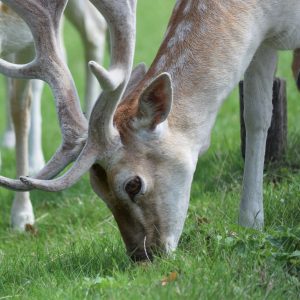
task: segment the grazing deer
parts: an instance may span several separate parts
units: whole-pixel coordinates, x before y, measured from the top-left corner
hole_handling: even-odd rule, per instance
[[[189,202],[191,185],[198,158],[209,146],[211,132],[219,109],[226,97],[244,75],[245,122],[247,133],[245,167],[239,221],[241,225],[262,229],[264,220],[263,205],[263,172],[266,138],[272,112],[272,85],[277,62],[277,51],[300,47],[300,32],[296,29],[300,21],[300,2],[296,0],[278,0],[275,5],[273,0],[220,1],[216,0],[177,0],[164,40],[153,63],[146,74],[141,66],[133,72],[133,79],[138,72],[135,80],[129,80],[133,56],[135,29],[135,12],[136,0],[91,0],[107,20],[111,34],[112,63],[108,71],[92,61],[90,66],[104,90],[95,105],[90,118],[88,128],[74,99],[76,92],[65,67],[59,69],[58,58],[53,36],[43,40],[39,38],[49,31],[55,33],[57,29],[56,22],[45,22],[45,10],[29,10],[33,2],[36,7],[45,5],[43,0],[15,1],[8,1],[17,9],[30,26],[37,44],[37,58],[30,65],[18,66],[2,61],[0,71],[10,76],[42,78],[49,82],[55,93],[64,144],[74,143],[79,146],[72,153],[72,158],[63,146],[59,150],[61,162],[54,163],[52,159],[48,165],[50,175],[43,170],[35,178],[21,177],[21,181],[1,177],[0,182],[4,187],[20,190],[36,188],[51,191],[58,191],[69,187],[79,180],[83,174],[90,170],[92,188],[108,205],[116,219],[128,252],[134,260],[151,259],[151,252],[156,246],[167,251],[175,250],[182,231]],[[63,176],[50,180],[70,162],[75,159],[75,163]],[[61,1],[55,0],[49,9],[49,18],[54,18],[53,9],[62,6]],[[52,74],[57,72],[62,80],[57,81]],[[45,60],[51,67],[45,68]],[[68,131],[76,129],[76,134]],[[34,19],[32,13],[38,14]]]
[[[44,166],[44,160],[41,142],[41,113],[40,108],[43,85],[43,82],[39,80],[21,81],[17,79],[7,80],[8,91],[7,100],[7,123],[2,145],[11,148],[15,146],[15,135],[11,120],[10,121],[11,110],[17,138],[17,175],[27,173],[34,174]],[[95,60],[102,62],[104,49],[105,40],[106,24],[103,18],[90,2],[86,0],[70,0],[64,13],[80,34],[84,46],[86,61]],[[29,29],[22,19],[12,10],[7,6],[0,2],[0,55],[11,60],[15,59],[15,62],[22,63],[32,57],[33,53],[33,40]],[[34,224],[34,216],[28,192],[16,193],[12,210],[11,222],[13,227],[24,231],[26,224]],[[90,72],[86,72],[86,84],[85,107],[86,115],[89,115],[93,105],[99,95],[100,89],[99,85],[96,79],[92,76]],[[26,136],[30,128],[29,143]],[[30,103],[31,105],[31,113],[29,117]]]

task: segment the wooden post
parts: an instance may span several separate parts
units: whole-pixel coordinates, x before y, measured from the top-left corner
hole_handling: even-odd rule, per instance
[[[268,135],[266,145],[265,162],[267,163],[271,161],[278,161],[282,159],[287,147],[287,111],[286,88],[286,84],[285,80],[279,78],[275,78],[273,86],[273,111],[271,125],[268,131]],[[240,99],[240,112],[241,134],[241,150],[243,158],[245,158],[246,132],[243,114],[244,110],[243,80],[239,83]]]

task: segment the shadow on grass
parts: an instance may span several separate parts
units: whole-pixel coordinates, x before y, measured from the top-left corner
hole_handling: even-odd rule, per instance
[[[266,165],[265,170],[267,175],[266,178],[268,182],[279,183],[283,180],[291,178],[292,176],[300,174],[300,132],[297,134],[292,134],[289,138],[288,143],[288,147],[286,153],[280,161],[271,162]]]
[[[23,286],[25,281],[33,282],[41,280],[45,282],[49,281],[53,275],[65,281],[78,279],[93,278],[99,275],[102,277],[113,276],[115,271],[124,272],[135,265],[130,260],[125,254],[121,241],[114,243],[108,237],[104,239],[93,240],[88,243],[87,241],[78,239],[62,249],[56,248],[49,253],[47,248],[38,250],[34,255],[30,254],[20,257],[12,256],[8,265],[3,263],[0,270],[1,283],[4,287],[6,285]]]
[[[117,244],[112,244],[110,239],[106,239],[106,241],[94,241],[87,245],[85,241],[77,241],[62,253],[57,253],[53,259],[46,263],[45,268],[49,273],[62,272],[67,276],[74,276],[93,277],[100,273],[103,276],[112,276],[116,269],[121,272],[123,272],[129,268],[133,264],[126,255],[121,241]]]

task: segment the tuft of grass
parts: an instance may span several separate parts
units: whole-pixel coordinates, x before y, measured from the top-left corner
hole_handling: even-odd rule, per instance
[[[243,169],[243,162],[240,152],[238,95],[236,89],[222,107],[212,137],[212,146],[200,160],[194,178],[188,215],[178,249],[171,257],[156,257],[153,264],[133,264],[125,254],[125,249],[116,225],[109,211],[91,190],[87,176],[71,189],[58,193],[32,192],[31,196],[37,219],[37,232],[21,234],[12,231],[8,224],[13,193],[0,188],[0,299],[196,299],[300,299],[300,206],[299,197],[300,181],[299,128],[298,121],[300,109],[298,94],[291,76],[290,65],[291,53],[282,53],[278,67],[279,75],[287,79],[288,83],[289,147],[284,161],[266,167],[264,189],[266,225],[263,232],[237,227],[237,219]],[[175,0],[138,0],[138,36],[135,62],[145,61],[149,66],[157,50]],[[43,142],[46,158],[50,157],[61,141],[50,90],[46,88],[43,97]],[[82,49],[78,35],[67,22],[65,35],[69,56],[69,62],[81,96],[83,96],[84,69]],[[3,155],[2,175],[15,176],[14,152],[4,150]],[[4,98],[3,81],[1,77],[0,88],[0,97]],[[4,128],[4,119],[0,118],[0,130]],[[0,110],[4,112],[4,101],[0,101]],[[165,280],[175,273],[172,280]]]

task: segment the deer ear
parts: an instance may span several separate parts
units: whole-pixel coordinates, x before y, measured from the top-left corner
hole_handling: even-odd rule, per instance
[[[171,109],[173,99],[173,95],[171,78],[170,74],[166,73],[162,73],[152,81],[150,85],[145,89],[140,97],[139,101],[138,114],[138,118],[142,127],[148,127],[148,129],[154,130],[159,124],[166,120],[168,116]]]

